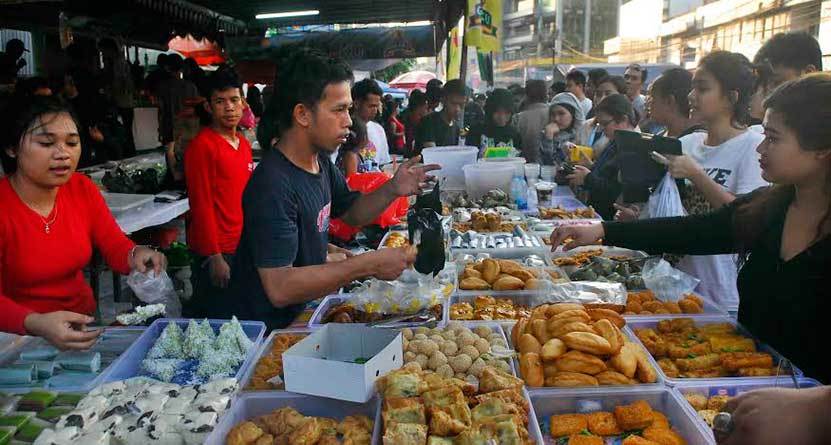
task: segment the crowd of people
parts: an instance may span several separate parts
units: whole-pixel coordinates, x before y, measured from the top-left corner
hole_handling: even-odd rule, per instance
[[[825,124],[831,117],[831,75],[822,73],[822,57],[817,41],[805,33],[777,34],[760,49],[753,62],[738,53],[715,51],[703,58],[693,73],[679,68],[666,70],[649,83],[647,69],[633,63],[621,78],[600,70],[568,72],[564,84],[551,89],[541,80],[472,97],[462,81],[431,82],[424,93],[414,89],[404,110],[370,78],[355,83],[348,64],[308,49],[295,48],[283,54],[269,98],[263,100],[259,90],[245,98],[239,76],[227,66],[208,74],[178,56],[160,55],[159,68],[142,79],[142,88],[151,90],[160,105],[160,140],[187,187],[191,209],[187,232],[195,294],[184,310],[186,316],[263,320],[271,330],[291,324],[307,302],[328,295],[361,277],[396,278],[415,261],[415,249],[383,249],[356,256],[329,243],[329,222],[336,217],[357,228],[371,222],[397,199],[421,193],[437,166],[419,163],[423,148],[460,145],[510,148],[529,162],[570,168],[565,179],[606,221],[601,225],[560,227],[551,235],[554,247],[603,243],[661,254],[677,254],[676,267],[702,280],[698,291],[737,313],[740,322],[815,378],[831,380],[821,341],[806,340],[822,322],[830,293],[823,280],[828,271],[831,224],[831,134]],[[33,78],[21,83],[4,114],[0,141],[4,178],[0,179],[0,273],[1,331],[42,336],[60,348],[88,348],[102,331],[88,328],[96,302],[82,272],[96,248],[113,270],[123,273],[165,269],[165,257],[147,246],[137,246],[120,231],[93,182],[75,169],[101,159],[96,149],[109,153],[113,133],[103,125],[108,119],[125,126],[130,67],[110,44],[102,44],[104,89],[98,89],[81,63],[68,72],[58,94],[49,84]],[[680,181],[686,217],[651,219],[646,205],[651,188],[622,183],[617,131],[639,131],[649,125],[656,133],[681,140],[682,155],[655,156]],[[772,428],[760,413],[778,409],[774,397],[740,397],[733,403],[735,427],[753,437]],[[779,392],[793,407],[788,427],[826,430],[816,419],[829,406],[805,395]],[[356,193],[347,186],[347,178],[392,163],[392,154],[405,157],[388,182],[369,194]],[[247,130],[253,128],[264,155],[256,169]]]

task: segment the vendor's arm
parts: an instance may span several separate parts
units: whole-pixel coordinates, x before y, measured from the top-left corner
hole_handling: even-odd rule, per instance
[[[558,247],[567,239],[571,238],[572,242],[565,246],[566,250],[579,246],[597,244],[602,240],[607,245],[645,251],[654,254],[669,253],[699,255],[706,255],[732,253],[736,250],[733,233],[733,215],[735,206],[731,205],[707,214],[682,217],[649,219],[629,222],[608,222],[587,226],[560,226],[551,235],[552,249]]]
[[[363,226],[370,223],[388,207],[397,197],[406,197],[420,193],[430,178],[428,172],[442,168],[437,164],[420,165],[421,156],[416,156],[401,164],[393,178],[375,191],[357,198],[343,215],[342,219],[348,224],[356,227]],[[346,186],[341,175],[336,174],[333,182],[333,213],[340,205],[339,201],[341,196],[345,195]]]

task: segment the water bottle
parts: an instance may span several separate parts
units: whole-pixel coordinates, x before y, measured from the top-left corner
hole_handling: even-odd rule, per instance
[[[515,174],[512,180],[511,185],[511,196],[514,202],[519,210],[523,210],[527,209],[528,205],[527,200],[527,185],[523,177]]]
[[[538,209],[538,199],[536,191],[534,187],[529,184],[527,188],[527,207],[530,209]]]

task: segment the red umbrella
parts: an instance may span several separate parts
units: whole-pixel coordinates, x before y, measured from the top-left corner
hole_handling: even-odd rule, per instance
[[[193,57],[199,65],[214,65],[226,62],[218,45],[206,38],[199,40],[194,39],[190,34],[185,38],[177,36],[170,40],[168,44],[168,49],[178,51],[184,58]]]
[[[389,87],[409,90],[418,89],[425,90],[428,82],[437,77],[435,74],[427,71],[410,71],[412,72],[405,73],[397,77],[389,83]]]

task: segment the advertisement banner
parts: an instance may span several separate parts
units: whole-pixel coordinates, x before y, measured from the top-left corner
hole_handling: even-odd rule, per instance
[[[480,52],[499,52],[501,48],[500,41],[502,30],[502,0],[467,0],[468,10],[465,37],[467,45],[477,47]]]

